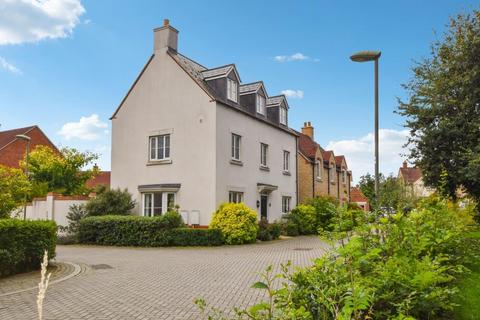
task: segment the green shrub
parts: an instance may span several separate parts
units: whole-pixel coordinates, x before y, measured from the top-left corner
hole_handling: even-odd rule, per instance
[[[259,227],[257,235],[257,239],[263,241],[269,241],[273,240],[278,239],[281,233],[281,228],[280,224],[276,223],[269,223],[265,220],[261,220],[259,223]]]
[[[282,224],[282,234],[289,236],[293,236],[291,237],[298,236],[299,234],[299,230],[297,224],[293,223],[295,222],[289,221],[287,220],[286,222]]]
[[[129,215],[131,211],[135,206],[135,202],[132,198],[132,196],[127,190],[114,189],[110,190],[106,190],[100,193],[95,197],[89,200],[86,205],[85,208],[89,216],[116,215]]]
[[[252,243],[256,241],[258,227],[257,218],[257,213],[242,203],[226,203],[221,205],[214,214],[211,222],[210,227],[220,229],[224,236],[224,240],[226,244],[237,244]]]
[[[50,258],[55,257],[55,249],[57,237],[56,234],[57,228],[55,222],[51,221],[26,221],[14,219],[0,219],[0,276],[5,276],[11,274],[18,273],[39,268],[45,250],[47,250]]]
[[[58,236],[57,242],[60,244],[74,244],[77,240],[80,221],[87,216],[87,211],[86,213],[85,205],[81,204],[74,204],[70,206],[69,211],[66,216],[68,222],[68,226],[59,226],[59,231],[62,231],[62,234]]]
[[[320,229],[329,230],[332,219],[334,218],[337,212],[338,202],[335,198],[327,196],[322,196],[306,200],[305,204],[310,205],[314,207],[316,216],[314,229],[316,230]]]
[[[181,216],[176,212],[169,212],[161,216],[155,217],[125,216],[110,216],[88,217],[81,220],[79,229],[78,238],[81,243],[104,245],[127,246],[149,246],[153,247],[162,246],[212,246],[221,245],[223,241],[221,231],[214,229],[191,229],[185,228]]]
[[[302,235],[316,234],[317,230],[316,225],[316,214],[315,207],[308,205],[301,204],[294,208],[291,212],[285,216],[289,223],[296,225],[299,234]]]

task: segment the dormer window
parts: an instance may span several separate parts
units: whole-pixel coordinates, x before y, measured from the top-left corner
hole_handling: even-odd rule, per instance
[[[265,116],[266,114],[266,101],[265,97],[259,94],[257,94],[256,103],[256,112]]]
[[[285,107],[281,106],[280,109],[280,115],[279,113],[280,120],[280,124],[285,125],[287,125],[287,111]]]
[[[234,102],[238,102],[238,86],[237,82],[229,78],[227,78],[227,96],[228,100],[230,100]]]

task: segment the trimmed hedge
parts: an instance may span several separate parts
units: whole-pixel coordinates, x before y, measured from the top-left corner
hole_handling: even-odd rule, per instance
[[[145,246],[149,247],[168,246],[215,246],[223,244],[223,237],[221,231],[214,229],[193,229],[185,228],[180,216],[176,213],[168,213],[158,217],[122,216],[106,216],[88,217],[81,220],[79,228],[78,238],[80,243],[90,244],[124,246]]]
[[[47,249],[50,260],[55,257],[55,251],[57,236],[57,225],[52,221],[27,221],[15,219],[0,219],[0,277],[17,273],[33,270],[39,268],[45,251]]]
[[[281,228],[280,224],[273,222],[275,223],[269,223],[265,220],[261,220],[259,223],[259,228],[257,234],[257,239],[263,241],[269,241],[274,240],[279,238],[281,234]]]

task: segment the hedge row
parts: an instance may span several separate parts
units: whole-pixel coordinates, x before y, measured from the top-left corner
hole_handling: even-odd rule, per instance
[[[167,214],[157,217],[123,216],[111,216],[89,217],[82,219],[80,222],[78,238],[81,243],[105,245],[126,246],[146,246],[150,247],[165,246],[217,246],[223,244],[223,237],[221,231],[214,229],[194,229],[184,228],[181,218],[178,214]]]
[[[50,259],[55,257],[55,249],[57,237],[56,233],[57,229],[55,222],[51,221],[26,221],[14,219],[0,219],[0,277],[39,268],[45,251],[47,249]]]

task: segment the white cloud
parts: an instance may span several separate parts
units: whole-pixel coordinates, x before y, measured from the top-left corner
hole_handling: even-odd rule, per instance
[[[310,60],[311,58],[301,53],[295,53],[291,55],[278,55],[273,58],[276,62],[280,62],[297,61]]]
[[[104,135],[108,134],[108,129],[107,131],[108,124],[101,121],[96,113],[88,117],[81,117],[78,122],[69,122],[64,124],[58,134],[68,140],[75,138],[83,140],[96,140],[101,138],[102,134]]]
[[[304,95],[304,93],[302,90],[298,90],[286,89],[287,90],[282,90],[281,93],[290,98],[295,98],[302,99]]]
[[[354,183],[358,183],[359,177],[368,173],[374,174],[374,136],[372,132],[357,139],[348,140],[330,141],[327,147],[328,150],[333,150],[336,155],[345,155],[350,170],[352,171]],[[402,147],[407,141],[409,134],[408,130],[379,129],[379,152],[380,172],[388,176],[391,173],[396,174],[404,159],[400,154],[409,153]]]
[[[6,70],[14,74],[22,74],[21,70],[20,70],[12,64],[7,61],[7,60],[0,56],[0,67],[1,67]]]
[[[86,11],[79,0],[0,0],[0,45],[13,44],[18,44],[28,42],[37,42],[45,39],[64,38],[69,36],[80,20],[80,16]]]

